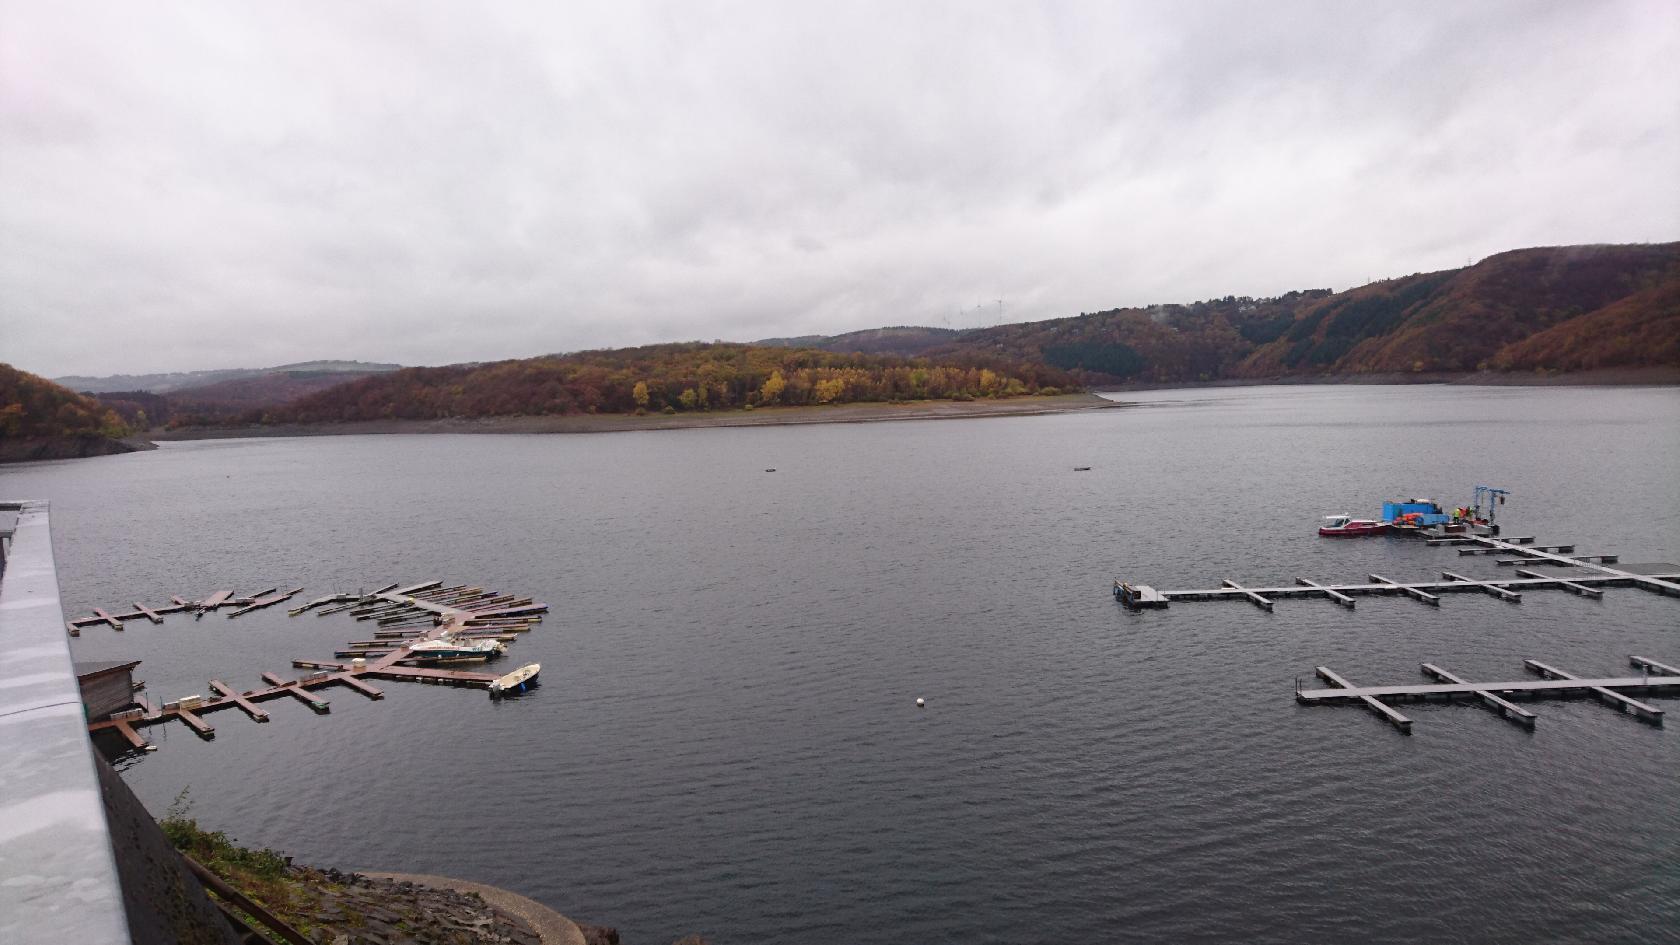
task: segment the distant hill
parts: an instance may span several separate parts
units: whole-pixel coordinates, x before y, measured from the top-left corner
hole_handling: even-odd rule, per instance
[[[120,441],[131,432],[117,414],[97,401],[38,376],[0,363],[0,462],[85,456],[127,452],[140,448]]]
[[[833,351],[861,351],[935,358],[991,357],[1019,363],[1037,363],[1068,371],[1086,383],[1165,383],[1236,379],[1464,374],[1475,372],[1556,372],[1619,368],[1680,368],[1680,242],[1654,245],[1599,245],[1525,249],[1495,255],[1469,267],[1390,279],[1338,293],[1325,289],[1299,291],[1272,298],[1228,297],[1190,303],[1116,309],[1070,317],[976,329],[892,328],[819,338],[812,346]]]
[[[1491,368],[1501,371],[1529,371],[1572,372],[1632,367],[1680,365],[1680,279],[1668,279],[1649,289],[1631,294],[1592,312],[1565,321],[1501,348],[1491,360]]]
[[[409,369],[366,377],[304,397],[283,408],[244,415],[244,421],[301,423],[393,419],[423,419],[597,413],[725,411],[766,407],[861,402],[998,397],[1061,392],[1071,381],[1066,373],[1035,364],[1011,364],[1003,359],[963,356],[942,361],[768,346],[697,342],[578,353],[473,365]]]
[[[166,393],[197,387],[279,373],[340,374],[350,377],[400,370],[402,365],[340,360],[321,360],[257,369],[227,369],[190,372],[135,375],[89,376],[70,376],[54,378],[54,382],[78,391],[90,393],[108,393],[130,391]]]
[[[764,340],[754,343],[758,345],[815,349],[836,352],[915,356],[951,343],[963,335],[962,331],[945,328],[899,326],[857,331],[834,336],[817,335]]]
[[[1046,321],[997,326],[965,333],[948,345],[928,350],[930,358],[966,353],[1039,361],[1093,382],[1140,380],[1159,382],[1212,380],[1224,377],[1254,349],[1287,327],[1303,307],[1333,294],[1328,290],[1305,290],[1274,298],[1229,297],[1187,304],[1118,309]]]
[[[165,374],[59,378],[58,382],[93,395],[137,430],[182,423],[190,424],[219,422],[247,415],[260,416],[262,411],[359,378],[401,370],[401,365],[327,360],[260,369],[231,369]]]
[[[102,392],[89,395],[117,414],[130,429],[142,432],[152,427],[166,425],[173,415],[173,406],[167,396],[146,391],[121,391],[117,392]]]
[[[1311,378],[1461,377],[1485,372],[1529,374],[1655,368],[1680,374],[1680,242],[1660,244],[1547,247],[1504,252],[1463,268],[1388,279],[1349,290],[1307,289],[1267,298],[1231,296],[1189,303],[1113,309],[1057,319],[972,329],[896,326],[825,336],[768,339],[754,344],[670,344],[436,368],[411,368],[351,361],[319,361],[268,369],[60,379],[97,392],[130,423],[190,425],[649,411],[727,410],[772,405],[1007,396],[1096,385]]]
[[[373,372],[340,370],[276,370],[271,372],[181,389],[165,395],[174,422],[213,422],[281,406],[302,398],[363,378],[394,373],[390,371]]]
[[[1302,308],[1282,336],[1254,350],[1232,373],[1247,377],[1304,374],[1454,373],[1487,370],[1577,370],[1590,359],[1615,361],[1600,366],[1639,367],[1671,366],[1679,363],[1672,345],[1665,351],[1646,342],[1665,322],[1671,339],[1676,329],[1675,287],[1680,284],[1680,242],[1659,245],[1581,246],[1519,250],[1492,256],[1470,267],[1392,279],[1351,290]]]

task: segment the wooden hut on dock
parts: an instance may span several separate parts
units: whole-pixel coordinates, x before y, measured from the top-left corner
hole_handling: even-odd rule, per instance
[[[88,720],[92,722],[107,719],[113,714],[130,708],[134,703],[135,686],[132,675],[134,667],[139,666],[139,660],[127,661],[74,661],[74,667]]]

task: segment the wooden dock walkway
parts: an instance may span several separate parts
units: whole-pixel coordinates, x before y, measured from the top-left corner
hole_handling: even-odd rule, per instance
[[[229,615],[234,616],[280,602],[297,593],[301,588],[277,597],[267,597],[277,592],[277,587],[256,594],[240,597],[230,590],[217,591],[198,600],[188,600],[178,596],[172,596],[170,605],[152,606],[133,601],[133,611],[111,613],[96,607],[92,616],[74,619],[67,622],[66,627],[71,636],[79,636],[82,629],[102,624],[119,631],[124,629],[123,621],[145,619],[154,624],[162,624],[164,615],[191,611],[197,618],[224,607],[239,608]]]
[[[263,673],[263,679],[271,684],[263,689],[236,691],[219,680],[212,680],[209,686],[220,695],[188,706],[175,701],[156,709],[135,709],[113,715],[110,719],[89,723],[90,733],[114,728],[137,749],[149,750],[149,746],[135,729],[179,719],[205,738],[212,738],[216,730],[199,716],[230,708],[239,708],[258,722],[267,722],[270,715],[255,704],[273,699],[290,697],[299,699],[318,713],[326,713],[327,702],[312,697],[309,690],[332,685],[345,685],[367,693],[368,687],[353,678],[354,672],[346,671],[337,673],[322,673],[287,682],[273,673]]]
[[[1510,700],[1568,697],[1591,697],[1650,724],[1662,726],[1664,711],[1625,694],[1680,695],[1680,668],[1643,657],[1630,656],[1629,663],[1644,670],[1644,675],[1617,677],[1581,677],[1536,660],[1525,660],[1525,668],[1541,678],[1510,681],[1469,682],[1428,662],[1420,670],[1438,683],[1378,686],[1357,686],[1325,667],[1316,667],[1317,675],[1334,685],[1325,689],[1302,689],[1297,685],[1295,699],[1305,705],[1360,704],[1383,717],[1401,731],[1410,734],[1412,721],[1394,709],[1388,702],[1476,700],[1531,731],[1536,721],[1534,714],[1513,704]]]
[[[235,707],[257,722],[268,722],[271,716],[258,703],[281,698],[295,698],[322,715],[331,707],[313,691],[332,685],[347,687],[369,698],[382,699],[385,693],[369,680],[392,680],[488,689],[501,675],[417,664],[411,649],[418,644],[452,635],[510,641],[539,623],[548,606],[517,595],[501,595],[474,587],[443,588],[439,580],[401,588],[391,583],[370,594],[335,594],[316,599],[289,612],[293,616],[312,611],[321,614],[349,611],[364,619],[423,617],[412,630],[402,630],[392,637],[355,642],[349,660],[293,660],[294,667],[315,670],[295,680],[286,680],[273,673],[262,673],[266,688],[240,691],[217,678],[208,681],[215,698],[188,697],[155,709],[147,704],[89,724],[89,732],[113,730],[138,750],[153,750],[137,729],[174,720],[185,723],[202,737],[213,738],[216,730],[200,716]],[[205,611],[231,605],[238,607],[230,616],[281,603],[301,592],[301,587],[284,593],[273,588],[239,599],[223,590],[197,602],[176,599],[175,605],[155,612]],[[98,612],[80,623],[110,622],[119,630],[121,620],[135,615]]]
[[[1482,535],[1454,535],[1429,539],[1429,545],[1476,545],[1459,549],[1460,554],[1507,554],[1516,565],[1513,577],[1475,577],[1444,569],[1439,580],[1399,580],[1371,573],[1364,582],[1328,583],[1297,576],[1290,585],[1260,586],[1224,578],[1219,588],[1166,590],[1115,580],[1113,590],[1115,598],[1130,609],[1163,608],[1172,603],[1196,601],[1244,601],[1270,613],[1278,599],[1327,599],[1352,610],[1359,596],[1405,596],[1427,605],[1439,607],[1443,593],[1479,593],[1517,604],[1527,590],[1556,589],[1599,600],[1605,587],[1633,587],[1680,598],[1680,565],[1665,563],[1620,565],[1617,555],[1567,555],[1574,545],[1532,545],[1533,538],[1504,540]],[[1555,570],[1536,570],[1539,565]]]

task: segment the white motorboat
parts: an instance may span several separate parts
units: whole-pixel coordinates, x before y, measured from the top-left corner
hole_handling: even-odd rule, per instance
[[[536,679],[540,670],[540,663],[528,664],[493,681],[488,688],[492,698],[523,690]]]
[[[490,639],[473,640],[449,636],[443,636],[436,639],[414,644],[409,649],[408,658],[430,660],[486,659],[503,653],[506,647],[501,641]]]

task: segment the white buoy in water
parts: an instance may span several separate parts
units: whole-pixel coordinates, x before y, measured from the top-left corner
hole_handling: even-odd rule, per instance
[[[925,706],[924,699],[919,696],[915,701],[916,707],[921,708]]]

